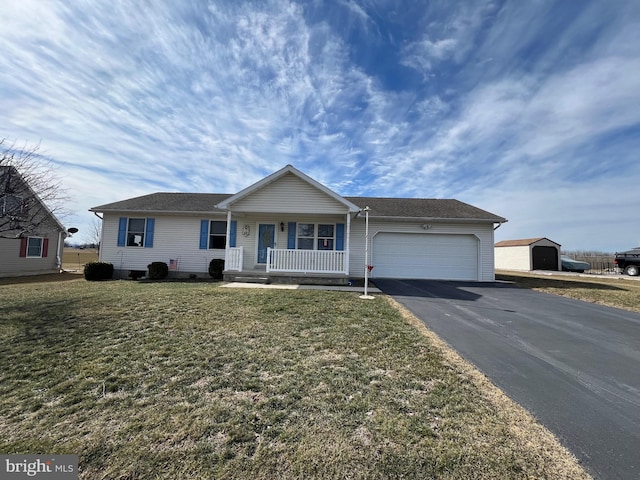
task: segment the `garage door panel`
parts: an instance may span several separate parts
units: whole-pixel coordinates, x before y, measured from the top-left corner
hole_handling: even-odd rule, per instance
[[[478,280],[478,239],[472,235],[417,234],[399,233],[380,233],[373,238],[373,263],[374,267],[373,276],[380,278],[421,278],[463,280]]]

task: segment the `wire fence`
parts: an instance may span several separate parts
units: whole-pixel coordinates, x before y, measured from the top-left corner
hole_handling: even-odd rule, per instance
[[[610,274],[616,274],[620,273],[620,269],[615,266],[614,261],[615,255],[613,254],[594,255],[584,254],[578,254],[568,253],[567,255],[576,260],[586,262],[590,264],[591,268],[584,272],[590,274],[597,274],[601,275]]]

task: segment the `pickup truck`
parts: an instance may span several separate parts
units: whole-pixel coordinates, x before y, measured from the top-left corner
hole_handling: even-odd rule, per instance
[[[614,265],[619,268],[626,274],[632,276],[638,276],[640,273],[640,246],[635,248],[624,252],[615,253]]]

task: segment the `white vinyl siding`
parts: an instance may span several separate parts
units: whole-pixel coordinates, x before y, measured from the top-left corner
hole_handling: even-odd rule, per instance
[[[153,248],[132,248],[117,246],[119,218],[128,214],[110,214],[105,213],[103,221],[103,234],[100,251],[100,260],[113,264],[116,270],[140,270],[147,270],[147,265],[154,261],[169,263],[170,259],[178,260],[178,272],[200,272],[204,276],[208,276],[208,270],[209,262],[215,258],[224,259],[225,249],[200,250],[200,234],[201,216],[153,215],[155,219]],[[226,215],[220,215],[219,220],[226,221]],[[144,215],[130,215],[134,219]]]
[[[134,249],[117,246],[118,219],[125,214],[105,214],[103,224],[104,231],[100,255],[101,260],[113,263],[115,270],[146,270],[148,264],[155,260],[169,263],[169,259],[178,259],[178,272],[194,272],[206,277],[210,260],[214,258],[224,258],[225,250],[199,250],[201,216],[155,215],[154,245],[153,249]],[[287,243],[289,222],[323,224],[347,223],[344,215],[282,214],[254,214],[248,213],[233,219],[237,221],[236,246],[243,247],[244,269],[254,269],[256,264],[258,224],[276,224],[275,241],[275,248],[287,249]],[[478,281],[494,281],[494,245],[492,224],[433,224],[428,232],[421,228],[422,222],[399,222],[374,220],[370,220],[370,235],[372,239],[379,232],[402,232],[420,234],[452,234],[473,235],[478,238]],[[349,275],[354,277],[364,277],[364,235],[365,225],[364,218],[351,219],[351,248],[349,254]],[[246,225],[250,234],[242,235]],[[226,221],[226,215],[221,215],[219,221]],[[371,273],[372,278],[376,277],[376,268]],[[372,240],[370,247],[375,246]],[[285,228],[280,228],[281,222]],[[136,217],[141,215],[130,215]]]
[[[5,277],[12,277],[53,273],[58,272],[57,266],[59,249],[58,240],[58,231],[54,230],[50,230],[46,232],[49,239],[47,257],[20,257],[20,251],[21,239],[12,239],[0,238],[0,278]]]
[[[347,207],[335,199],[292,174],[287,174],[233,204],[231,208],[233,212],[262,212],[294,214],[302,213],[319,214],[331,214],[346,213]]]

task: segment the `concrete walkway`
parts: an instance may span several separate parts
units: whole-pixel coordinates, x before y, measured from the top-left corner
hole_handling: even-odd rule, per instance
[[[294,290],[298,289],[303,290],[318,290],[333,291],[356,292],[364,293],[364,287],[333,286],[313,285],[301,285],[279,284],[241,283],[243,282],[232,282],[221,285],[221,288],[252,288],[273,289]],[[373,287],[368,287],[368,293],[381,293],[380,289]]]

